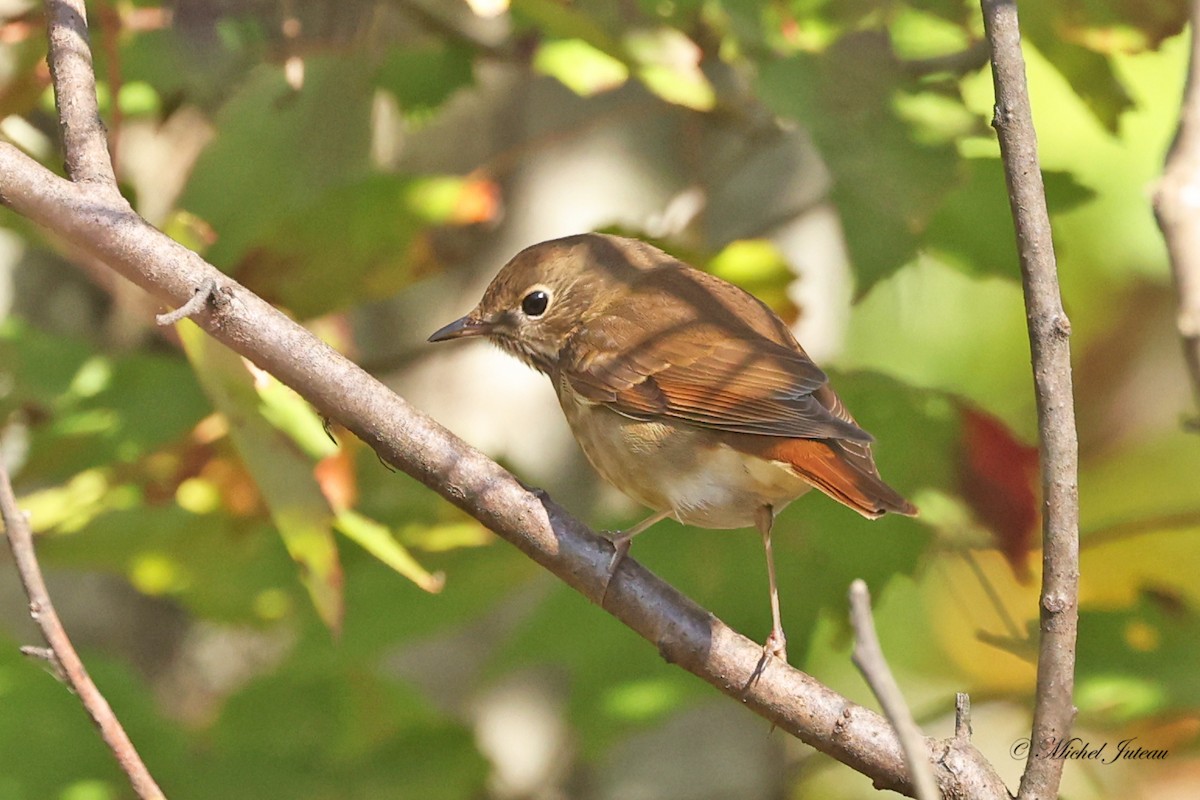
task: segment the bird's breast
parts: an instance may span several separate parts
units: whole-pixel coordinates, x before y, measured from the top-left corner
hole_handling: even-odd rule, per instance
[[[809,489],[810,485],[778,464],[738,452],[721,442],[721,437],[714,432],[665,418],[647,421],[625,417],[600,404],[586,401],[561,380],[556,387],[561,406],[573,433],[591,464],[601,476],[633,499],[654,510],[671,512],[680,522],[710,528],[752,527],[756,510],[763,505],[771,505],[777,510]]]

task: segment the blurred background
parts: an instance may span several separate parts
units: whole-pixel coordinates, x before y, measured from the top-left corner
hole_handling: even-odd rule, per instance
[[[845,593],[854,577],[869,582],[885,652],[919,721],[930,736],[951,735],[955,691],[971,692],[976,743],[1013,788],[1024,764],[1009,753],[1030,728],[1040,559],[1035,411],[1013,234],[991,118],[992,92],[977,5],[965,1],[603,0],[105,0],[89,3],[101,103],[124,191],[145,217],[305,324],[430,414],[600,529],[626,527],[644,513],[593,475],[567,431],[547,380],[479,342],[427,347],[426,335],[471,308],[491,277],[520,248],[554,236],[599,229],[641,237],[751,290],[782,314],[871,433],[883,476],[922,507],[922,517],[869,522],[815,492],[785,510],[775,536],[790,661],[861,704],[876,704],[850,663]],[[0,442],[67,628],[164,790],[173,798],[452,798],[624,800],[876,796],[868,780],[793,740],[657,656],[656,650],[337,428],[335,446],[302,400],[189,327],[155,328],[156,302],[55,238],[0,210]],[[1097,1],[1022,4],[1026,57],[1072,339],[1081,448],[1082,566],[1077,735],[1113,756],[1121,739],[1165,758],[1067,763],[1064,798],[1184,798],[1200,792],[1200,591],[1200,447],[1184,426],[1196,414],[1176,338],[1173,287],[1149,200],[1177,120],[1188,49],[1183,2]],[[17,646],[38,641],[6,549],[0,556],[0,799],[107,800],[132,795],[74,698]],[[761,543],[753,532],[703,532],[666,521],[637,541],[633,556],[749,637],[762,641],[771,627]],[[58,171],[62,167],[40,4],[1,0],[0,135]]]

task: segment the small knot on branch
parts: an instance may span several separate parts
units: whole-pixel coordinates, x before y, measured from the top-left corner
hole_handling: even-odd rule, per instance
[[[27,646],[19,647],[19,652],[26,657],[39,660],[45,662],[56,679],[61,683],[69,685],[69,678],[65,671],[59,658],[50,647]]]
[[[1061,593],[1052,593],[1045,594],[1042,600],[1042,604],[1045,610],[1053,614],[1061,613],[1070,607],[1071,603],[1070,599]]]
[[[1008,107],[998,103],[994,106],[992,119],[990,125],[998,131],[1008,125],[1012,115],[1011,111]]]
[[[1068,338],[1071,334],[1072,330],[1069,318],[1063,313],[1059,313],[1054,315],[1051,321],[1051,332],[1059,338],[1064,339]]]
[[[217,306],[218,289],[216,281],[211,278],[207,278],[197,288],[192,298],[186,303],[173,311],[162,314],[156,315],[156,323],[160,326],[169,326],[199,313],[208,303],[211,298]]]

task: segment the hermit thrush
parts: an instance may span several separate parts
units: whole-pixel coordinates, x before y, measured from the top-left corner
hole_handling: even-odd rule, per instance
[[[861,429],[786,326],[765,304],[733,285],[692,267],[643,242],[609,235],[583,234],[537,244],[520,252],[499,272],[474,310],[429,336],[431,342],[481,335],[550,377],[571,430],[594,468],[608,481],[656,513],[615,536],[609,580],[637,534],[670,515],[685,524],[724,529],[757,526],[766,550],[773,626],[763,650],[786,660],[770,535],[775,513],[813,486],[872,520],[887,512],[914,515],[917,509],[881,480],[871,453],[871,436]]]

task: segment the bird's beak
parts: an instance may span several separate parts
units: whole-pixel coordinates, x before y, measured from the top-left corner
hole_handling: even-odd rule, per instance
[[[469,314],[456,320],[441,328],[428,337],[428,342],[437,342],[468,337],[488,335],[492,328],[492,324],[473,315]]]

